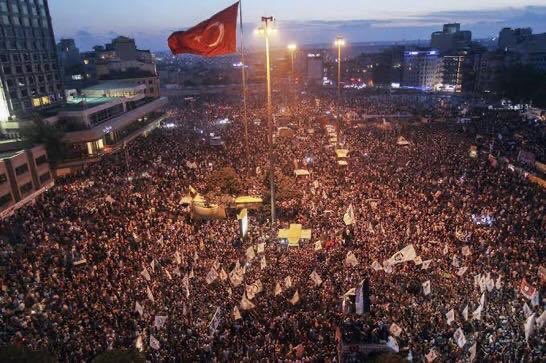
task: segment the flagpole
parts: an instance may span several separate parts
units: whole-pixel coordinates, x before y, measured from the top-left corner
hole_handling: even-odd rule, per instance
[[[242,4],[242,0],[239,1],[240,23],[241,45],[241,59],[242,67],[241,67],[243,95],[243,113],[244,129],[245,147],[246,151],[247,161],[249,161],[249,156],[248,133],[248,126],[247,103],[247,98],[246,75],[245,68],[246,68],[244,48],[244,38],[243,19]]]

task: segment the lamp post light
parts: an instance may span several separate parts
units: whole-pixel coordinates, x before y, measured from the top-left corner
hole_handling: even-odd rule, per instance
[[[273,150],[274,146],[273,133],[272,100],[271,83],[270,45],[270,36],[277,31],[275,30],[273,25],[274,17],[261,17],[262,25],[257,30],[258,34],[264,37],[265,41],[266,59],[266,73],[267,95],[267,111],[269,135],[269,174],[271,201],[270,199],[271,207],[271,226],[274,227],[276,218],[275,199],[274,168],[274,163],[273,159],[274,157]]]
[[[297,45],[293,43],[292,43],[288,45],[287,48],[290,54],[291,62],[291,74],[292,82],[290,83],[294,83],[295,78],[294,75],[294,56],[295,52],[297,49]]]
[[[338,54],[337,61],[338,65],[337,74],[337,93],[338,101],[340,100],[341,92],[341,49],[346,43],[343,37],[339,36],[337,36],[335,41],[334,43],[336,47],[337,45],[338,50]]]

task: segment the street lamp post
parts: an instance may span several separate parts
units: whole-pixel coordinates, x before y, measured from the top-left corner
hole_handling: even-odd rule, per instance
[[[262,24],[258,31],[258,33],[263,36],[265,40],[266,56],[266,73],[267,95],[267,111],[269,135],[269,174],[271,201],[270,199],[271,207],[271,226],[274,227],[276,218],[275,199],[274,168],[274,157],[273,148],[274,148],[273,133],[272,98],[271,85],[271,75],[270,52],[270,35],[275,31],[273,27],[273,17],[261,17]]]
[[[337,74],[337,91],[338,103],[341,97],[341,48],[345,45],[345,41],[343,37],[339,36],[337,36],[334,44],[337,46],[338,50],[338,54],[337,61],[338,65]]]
[[[334,43],[337,47],[338,52],[337,61],[337,98],[338,108],[341,101],[341,48],[345,45],[345,41],[343,37],[337,36]],[[339,146],[341,134],[341,127],[342,123],[341,116],[338,111],[337,128],[337,142]]]

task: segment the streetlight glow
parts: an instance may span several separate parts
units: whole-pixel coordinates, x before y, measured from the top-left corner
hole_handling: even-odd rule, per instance
[[[290,43],[292,44],[288,44],[287,49],[292,52],[296,50],[297,49],[297,45],[294,43]]]
[[[344,38],[340,36],[338,36],[335,41],[334,44],[335,46],[340,47],[345,46],[346,44],[346,42]]]

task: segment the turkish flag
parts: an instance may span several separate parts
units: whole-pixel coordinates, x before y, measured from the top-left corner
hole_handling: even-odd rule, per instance
[[[216,14],[212,17],[185,31],[174,32],[168,39],[168,44],[173,54],[179,54],[186,53],[207,56],[215,56],[236,53],[236,39],[237,17],[239,2],[238,2]]]

